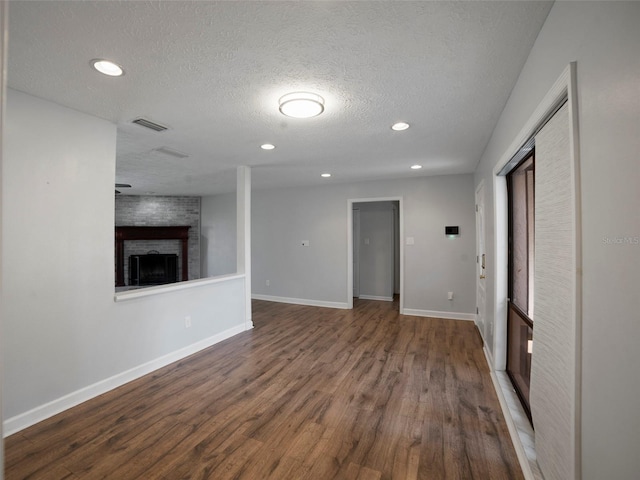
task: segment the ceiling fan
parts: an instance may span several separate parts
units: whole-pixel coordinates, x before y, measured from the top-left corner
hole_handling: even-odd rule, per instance
[[[115,194],[121,194],[121,192],[117,189],[120,188],[131,188],[131,186],[130,184],[120,183],[115,183],[116,191],[115,189]]]

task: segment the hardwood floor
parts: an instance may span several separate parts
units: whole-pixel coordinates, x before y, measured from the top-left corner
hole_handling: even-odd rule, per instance
[[[523,478],[488,372],[479,335],[472,322],[400,316],[395,302],[356,301],[354,311],[328,309],[254,301],[254,330],[241,334],[9,437],[5,446],[6,479],[213,479],[282,480],[447,479],[514,480]]]

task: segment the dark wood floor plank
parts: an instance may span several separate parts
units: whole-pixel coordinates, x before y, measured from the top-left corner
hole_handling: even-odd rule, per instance
[[[469,322],[398,315],[397,302],[355,301],[353,311],[254,301],[254,328],[7,438],[5,449],[6,479],[199,479],[356,480],[519,479],[523,478],[498,404],[475,325]]]

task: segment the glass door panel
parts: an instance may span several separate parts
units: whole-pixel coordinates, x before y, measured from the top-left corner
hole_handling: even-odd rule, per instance
[[[509,205],[509,293],[507,333],[507,371],[527,413],[530,418],[529,395],[530,376],[533,341],[534,255],[534,156],[533,152],[507,175]]]

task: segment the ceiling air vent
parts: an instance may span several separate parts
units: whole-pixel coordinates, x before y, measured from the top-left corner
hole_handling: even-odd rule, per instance
[[[190,157],[188,156],[190,155],[172,149],[168,147],[163,146],[154,149],[150,152],[153,154],[160,154],[170,156],[181,159]]]
[[[159,132],[167,130],[169,128],[162,125],[156,123],[144,118],[138,118],[132,121],[132,123],[148,128],[157,132]]]

